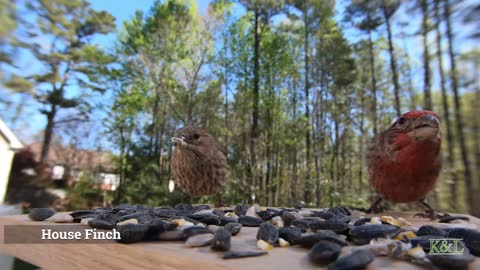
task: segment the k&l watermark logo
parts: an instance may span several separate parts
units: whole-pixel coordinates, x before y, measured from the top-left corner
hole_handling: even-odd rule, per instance
[[[464,252],[464,245],[461,239],[434,239],[430,240],[430,248],[429,255],[462,255]]]

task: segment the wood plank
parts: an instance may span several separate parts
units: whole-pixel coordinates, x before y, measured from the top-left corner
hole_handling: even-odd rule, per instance
[[[221,253],[211,251],[209,247],[195,248],[186,248],[183,242],[156,242],[128,244],[115,243],[111,241],[107,244],[4,244],[3,225],[40,225],[55,224],[50,222],[32,222],[25,215],[16,216],[0,217],[0,251],[34,264],[44,269],[166,269],[170,270],[177,269],[193,270],[204,269],[220,270],[231,269],[290,269],[323,269],[311,264],[307,257],[308,250],[298,247],[276,248],[265,256],[230,260],[221,259]],[[240,233],[232,238],[232,250],[257,250],[255,237],[257,228],[244,227]],[[406,262],[390,259],[386,257],[378,257],[369,265],[368,269],[424,269]],[[385,214],[397,217],[402,216],[417,226],[424,224],[432,224],[428,219],[416,218],[410,213],[389,212]],[[471,264],[469,269],[480,269],[480,259],[476,258],[475,262]],[[480,225],[480,219],[472,218],[471,223],[475,225]],[[350,247],[346,247],[341,253],[347,253]],[[69,223],[62,226],[71,226]]]

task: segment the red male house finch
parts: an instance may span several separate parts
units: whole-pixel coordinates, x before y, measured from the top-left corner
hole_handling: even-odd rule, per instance
[[[428,208],[427,213],[434,215],[433,209],[424,202],[425,196],[432,190],[441,169],[441,147],[440,124],[439,116],[433,111],[411,111],[404,114],[389,128],[372,139],[367,155],[369,182],[381,196],[369,210],[378,211],[378,205],[382,199],[397,203],[403,203],[419,201]]]
[[[172,142],[175,147],[171,160],[171,167],[174,174],[178,181],[179,187],[188,195],[192,197],[197,197],[205,195],[213,195],[217,194],[223,189],[228,171],[227,155],[226,151],[217,141],[217,140],[204,129],[196,127],[184,127],[176,130]]]

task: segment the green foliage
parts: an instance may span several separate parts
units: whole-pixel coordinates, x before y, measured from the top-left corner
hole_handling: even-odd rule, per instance
[[[95,206],[101,205],[103,198],[103,192],[97,188],[94,188],[93,186],[95,182],[94,175],[90,172],[84,171],[78,181],[74,186],[69,188],[66,195],[67,200],[66,207],[68,209],[89,209]]]
[[[346,9],[346,15],[344,19],[346,21],[351,22],[360,30],[369,32],[377,29],[382,23],[382,19],[380,13],[381,3],[382,1],[355,0],[354,0],[350,4]]]
[[[132,179],[128,179],[125,183],[125,196],[122,201],[135,204],[136,203],[151,205],[166,205],[172,203],[178,203],[181,199],[181,194],[177,193],[169,194],[168,189],[168,181],[159,181],[155,175],[158,168],[155,168],[155,164],[152,162],[145,164],[136,170],[136,177]],[[132,165],[136,168],[136,163]]]
[[[121,60],[120,67],[110,78],[116,93],[109,125],[112,137],[123,153],[118,162],[123,171],[123,199],[133,203],[171,204],[182,200],[178,189],[172,193],[167,192],[167,185],[172,176],[169,168],[170,146],[167,140],[178,126],[193,124],[207,128],[228,146],[230,170],[229,181],[223,196],[226,201],[257,201],[263,204],[287,205],[294,201],[303,199],[305,189],[315,193],[316,199],[305,203],[321,205],[347,205],[366,206],[373,193],[369,187],[363,157],[367,148],[363,146],[369,139],[375,122],[380,130],[389,126],[395,114],[392,108],[394,101],[390,88],[392,83],[384,54],[388,47],[385,38],[370,38],[352,45],[344,36],[344,31],[333,18],[333,3],[312,1],[261,2],[239,1],[247,9],[247,13],[238,17],[232,17],[230,12],[233,5],[231,1],[215,1],[212,6],[210,19],[200,16],[192,2],[180,1],[155,2],[148,14],[136,12],[135,17],[125,23],[116,48]],[[354,1],[347,7],[345,19],[362,31],[369,33],[374,31],[399,8],[399,1],[371,3],[367,1]],[[258,178],[253,179],[248,173],[250,169],[251,113],[253,106],[254,68],[259,70],[259,120],[257,144]],[[259,67],[254,67],[254,19],[257,14],[260,19]],[[305,160],[305,130],[311,134],[313,159]],[[271,18],[282,13],[288,16],[280,24],[273,24]],[[305,71],[309,73],[310,96],[305,96]],[[195,199],[195,202],[212,202],[209,196]],[[306,107],[312,107],[312,114],[307,118]],[[373,70],[369,68],[373,56],[375,60]],[[312,178],[308,182],[304,180],[308,174]],[[372,82],[373,71],[377,80]],[[149,189],[147,198],[142,194]]]
[[[103,49],[90,43],[93,35],[110,33],[114,28],[114,17],[106,11],[94,11],[86,0],[56,0],[52,1],[36,0],[25,3],[27,9],[33,16],[22,22],[22,27],[26,34],[18,37],[19,47],[26,53],[30,53],[35,62],[42,67],[34,69],[32,74],[25,74],[22,66],[18,65],[17,69],[6,76],[4,85],[16,92],[25,92],[30,94],[35,101],[42,105],[40,111],[46,118],[47,122],[40,160],[44,162],[47,156],[59,112],[63,109],[69,109],[69,121],[75,120],[86,121],[93,105],[90,98],[93,92],[102,93],[105,89],[99,75],[108,72],[108,64],[112,63],[113,57],[106,54]],[[72,85],[76,85],[77,91],[70,91]]]
[[[4,81],[3,80],[4,74],[3,68],[7,65],[11,65],[14,52],[11,45],[15,44],[15,39],[13,33],[17,26],[17,17],[15,3],[13,0],[0,0],[0,69],[0,80]]]
[[[0,3],[0,20],[1,24],[0,29],[0,37],[2,41],[3,46],[8,37],[10,37],[12,32],[16,27],[17,22],[16,21],[16,13],[15,2],[11,0],[1,0]]]
[[[195,0],[175,0],[155,1],[147,12],[135,11],[132,17],[123,23],[111,55],[106,50],[89,42],[94,35],[111,33],[114,19],[109,13],[92,10],[86,1],[77,0],[33,1],[27,5],[35,18],[19,22],[10,1],[0,0],[2,25],[0,29],[1,47],[7,44],[29,52],[45,68],[26,77],[19,70],[7,75],[4,84],[16,91],[29,93],[44,106],[43,114],[55,118],[56,109],[64,109],[85,115],[93,108],[91,96],[111,89],[112,99],[104,122],[107,138],[119,152],[114,160],[122,182],[115,194],[115,202],[143,203],[152,205],[173,204],[183,201],[178,187],[170,194],[168,184],[173,178],[170,168],[171,146],[170,139],[176,129],[186,125],[196,125],[206,128],[227,146],[230,174],[223,196],[225,202],[256,202],[264,205],[291,206],[293,202],[302,201],[310,206],[352,205],[367,207],[374,193],[370,187],[364,158],[368,142],[374,133],[388,128],[400,108],[414,109],[425,102],[418,91],[423,85],[420,72],[422,61],[414,54],[409,55],[412,39],[404,33],[401,47],[395,33],[420,29],[421,25],[405,27],[398,15],[419,17],[423,14],[413,14],[418,5],[395,0],[374,1],[354,0],[339,4],[334,1],[212,0],[205,14],[201,14]],[[472,149],[467,158],[479,165],[480,155],[477,114],[478,102],[478,51],[472,51],[459,58],[458,74],[463,109],[458,113],[464,116],[466,145]],[[464,168],[459,161],[449,168],[453,174],[442,174],[436,190],[437,205],[445,207],[451,175],[463,177]],[[459,200],[458,209],[467,210],[463,197],[470,192],[463,183],[458,183]],[[28,35],[13,41],[11,27],[18,25],[27,28]],[[462,154],[458,146],[459,131],[454,130],[454,160],[461,160]],[[441,97],[434,91],[432,97],[435,112],[443,111]],[[468,23],[475,24],[476,4],[467,16]],[[427,20],[444,23],[444,14],[435,18],[426,12]],[[68,90],[73,83],[79,86],[80,95],[71,95]],[[213,197],[206,196],[193,201],[204,203],[213,202]],[[396,103],[393,89],[400,90],[400,104]],[[81,182],[78,188],[87,194],[87,182]],[[74,197],[74,204],[81,206],[81,196]],[[395,69],[390,61],[394,56],[398,65]],[[0,60],[7,64],[9,60],[2,53]],[[342,14],[334,13],[339,8],[346,8]],[[479,171],[477,167],[472,174],[478,179]],[[458,123],[456,114],[451,120],[452,124]],[[394,87],[398,78],[401,87]],[[435,74],[431,83],[437,84]],[[478,180],[473,186],[480,189]],[[387,34],[391,29],[393,37]]]

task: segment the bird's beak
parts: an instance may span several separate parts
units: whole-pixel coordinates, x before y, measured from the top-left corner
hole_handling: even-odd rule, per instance
[[[425,115],[420,117],[416,119],[413,124],[413,129],[412,136],[417,140],[428,140],[435,141],[440,139],[440,122],[438,118],[434,115],[430,114]]]
[[[171,139],[173,146],[178,146],[182,144],[180,143],[183,143],[185,138],[184,136],[176,137],[175,136],[171,138]]]

